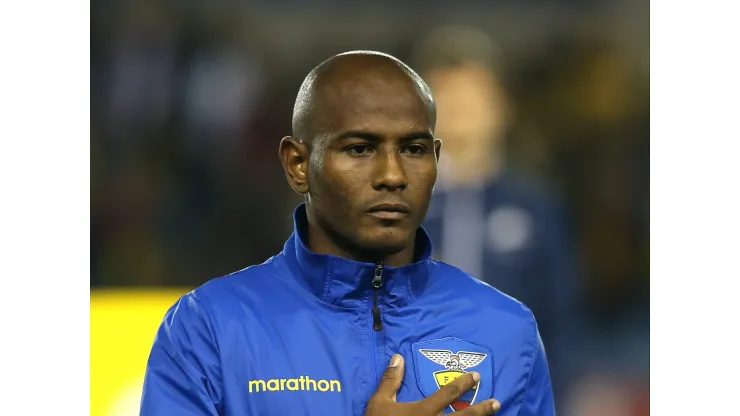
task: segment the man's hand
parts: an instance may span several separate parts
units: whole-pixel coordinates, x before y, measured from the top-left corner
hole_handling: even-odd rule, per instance
[[[403,416],[407,415],[430,416],[442,415],[445,409],[467,391],[474,387],[480,379],[480,375],[475,372],[467,373],[457,378],[423,400],[407,403],[396,403],[396,395],[402,381],[404,373],[403,358],[397,354],[391,358],[390,365],[386,370],[376,391],[368,403],[367,410],[365,416]],[[500,409],[500,404],[495,398],[468,407],[453,414],[461,416],[483,416],[492,415]]]

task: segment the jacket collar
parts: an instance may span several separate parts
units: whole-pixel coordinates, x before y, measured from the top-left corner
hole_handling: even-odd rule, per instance
[[[305,204],[301,204],[294,210],[294,232],[284,245],[283,255],[294,273],[300,275],[299,279],[303,281],[314,295],[326,302],[348,306],[354,303],[372,298],[372,281],[377,264],[360,262],[332,255],[320,254],[310,251],[306,245],[308,226]],[[416,236],[416,251],[414,263],[400,267],[383,266],[382,271],[383,285],[379,293],[380,303],[394,307],[407,305],[413,302],[426,286],[430,267],[432,247],[430,238],[423,228],[419,227]]]

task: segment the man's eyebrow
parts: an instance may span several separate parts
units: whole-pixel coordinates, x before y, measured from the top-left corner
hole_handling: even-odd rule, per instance
[[[432,141],[434,140],[434,135],[427,131],[419,131],[417,132],[413,132],[405,135],[400,138],[401,141],[410,141],[420,139],[424,139]]]
[[[369,132],[363,131],[353,130],[349,130],[351,131],[346,131],[339,134],[333,137],[332,140],[337,141],[343,140],[349,138],[356,138],[363,139],[369,141],[378,142],[381,140],[381,136],[377,134]]]
[[[381,142],[382,136],[375,133],[365,131],[351,130],[340,133],[332,138],[335,141],[343,140],[349,138],[355,138],[362,139],[373,142]],[[434,135],[427,131],[419,131],[406,134],[400,137],[400,140],[404,142],[420,139],[424,139],[434,141]]]

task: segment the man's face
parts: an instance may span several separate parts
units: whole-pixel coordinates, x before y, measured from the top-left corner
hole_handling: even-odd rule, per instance
[[[359,85],[338,86],[327,92],[328,115],[323,123],[323,134],[314,140],[310,156],[307,202],[309,213],[334,240],[360,251],[381,253],[387,255],[401,251],[412,243],[417,229],[425,216],[437,175],[437,160],[440,143],[433,138],[433,121],[413,85],[410,81],[390,82],[382,77],[370,75]]]

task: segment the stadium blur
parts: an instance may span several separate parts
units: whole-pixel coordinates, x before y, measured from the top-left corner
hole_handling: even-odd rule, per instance
[[[292,228],[291,213],[301,199],[288,187],[277,156],[278,141],[290,133],[292,105],[301,81],[311,68],[335,53],[368,48],[389,53],[407,62],[428,81],[439,106],[438,135],[444,140],[439,182],[426,224],[435,242],[435,256],[472,272],[529,305],[538,317],[551,364],[560,414],[567,416],[641,416],[649,413],[649,2],[578,0],[341,2],[336,0],[206,1],[92,1],[91,42],[91,187],[91,409],[94,416],[137,415],[143,374],[154,334],[166,309],[182,294],[208,280],[261,262],[280,251]]]

